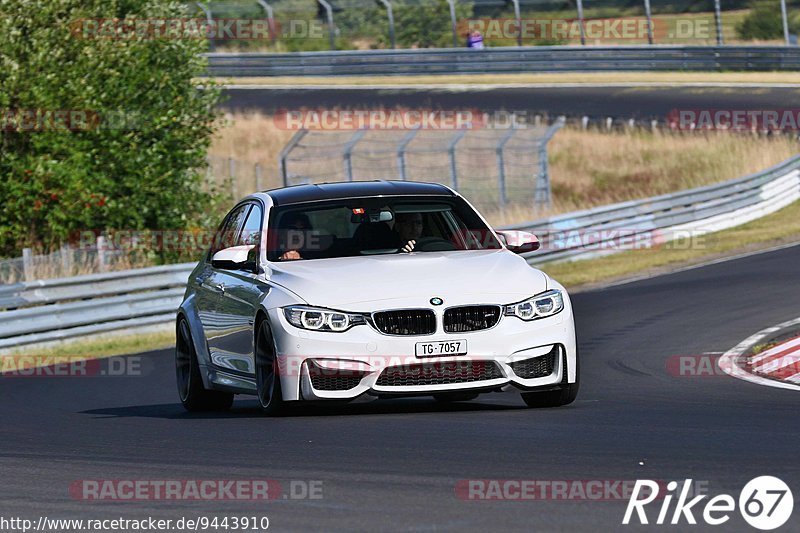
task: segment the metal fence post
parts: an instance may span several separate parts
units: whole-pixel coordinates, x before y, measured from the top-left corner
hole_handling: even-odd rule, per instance
[[[648,43],[652,45],[654,44],[653,33],[652,21],[651,8],[650,0],[644,0],[645,13],[647,21]]]
[[[458,40],[457,29],[456,8],[455,4],[457,0],[447,0],[449,5],[451,22],[452,35],[453,43],[453,47],[456,48],[459,46]]]
[[[236,179],[236,161],[232,157],[228,157],[228,164],[229,176],[231,188],[231,193],[234,200],[238,199],[238,191]]]
[[[345,145],[343,151],[343,157],[346,181],[353,181],[352,160],[352,151],[361,138],[368,132],[365,128],[357,131],[348,141]]]
[[[72,251],[68,244],[63,244],[60,248],[60,255],[62,274],[64,276],[70,276],[72,271],[72,261],[73,263]]]
[[[715,19],[717,39],[717,45],[723,45],[722,22],[721,17],[721,4],[720,0],[714,0]]]
[[[329,27],[329,42],[330,50],[336,50],[335,39],[335,32],[333,14],[333,10],[331,5],[328,1],[324,0],[317,0],[318,3],[326,10],[326,14]]]
[[[583,0],[577,0],[577,12],[579,24],[580,35],[581,45],[586,45],[585,30],[584,21]]]
[[[451,185],[454,190],[458,190],[458,182],[457,167],[455,157],[455,151],[458,143],[465,135],[467,130],[459,130],[451,140],[448,146],[449,164]]]
[[[107,269],[106,246],[106,240],[104,236],[98,235],[96,240],[97,254],[98,272],[105,272]]]
[[[790,46],[790,37],[788,23],[788,16],[787,11],[786,0],[781,0],[780,5],[781,3],[781,12],[782,18],[783,30],[785,45]]]
[[[287,144],[282,150],[279,156],[279,160],[280,172],[284,188],[285,187],[290,185],[289,181],[287,165],[287,159],[292,151],[308,133],[308,130],[302,129],[297,131]]]
[[[516,131],[512,123],[512,125],[508,132],[501,138],[496,147],[498,170],[499,204],[504,207],[507,203],[507,197],[505,173],[504,151],[506,143],[515,135]]]
[[[22,255],[23,263],[23,271],[24,277],[26,281],[32,281],[34,276],[33,275],[33,259],[32,252],[31,248],[23,248],[23,257]]]
[[[520,9],[519,0],[512,0],[514,5],[514,9],[515,17],[517,24],[517,45],[522,47],[522,25]]]
[[[256,191],[262,191],[263,189],[262,169],[260,163],[256,162],[254,167],[255,179]]]
[[[212,13],[210,9],[199,2],[196,2],[196,4],[203,12],[206,16],[207,22],[210,28],[214,26],[213,18]],[[215,43],[213,37],[212,38],[213,33],[209,33],[209,51],[214,53],[215,49]]]
[[[265,10],[267,16],[270,39],[273,45],[276,43],[277,38],[275,25],[274,20],[274,16],[273,9],[269,3],[264,0],[257,0],[258,4]]]
[[[414,128],[403,137],[397,147],[397,157],[399,173],[399,179],[403,181],[407,180],[405,155],[408,144],[412,141],[419,131],[419,128]]]
[[[388,24],[390,41],[392,50],[396,48],[395,27],[395,23],[393,13],[393,8],[390,0],[379,0],[383,4],[387,11]]]
[[[551,203],[551,189],[547,151],[547,145],[557,131],[563,127],[566,120],[564,116],[560,116],[547,130],[544,137],[540,141],[538,146],[539,168],[539,173],[534,192],[534,201],[537,208],[541,206],[549,206]]]

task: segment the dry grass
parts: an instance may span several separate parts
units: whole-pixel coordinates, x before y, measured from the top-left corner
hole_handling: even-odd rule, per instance
[[[66,258],[63,251],[57,251],[51,254],[45,254],[41,251],[34,250],[32,264],[27,274],[22,271],[22,262],[18,260],[18,268],[0,268],[0,283],[9,284],[30,280],[49,279],[76,276],[101,272],[99,266],[96,252],[87,252],[80,250],[71,250]],[[104,264],[103,270],[108,272],[141,268],[152,266],[153,260],[145,254],[130,253],[120,254],[108,252]]]
[[[61,362],[74,363],[79,361],[146,352],[172,347],[175,343],[175,334],[173,324],[163,326],[151,327],[136,333],[116,332],[107,333],[101,337],[84,337],[51,343],[45,345],[24,347],[11,350],[6,348],[3,352],[3,356],[14,356],[9,358],[5,370],[14,370],[14,357],[18,357],[19,370]]]
[[[554,203],[551,210],[534,213],[527,206],[513,206],[503,209],[484,209],[486,217],[494,224],[501,225],[526,221],[530,219],[628,200],[647,197],[717,182],[765,169],[797,153],[797,142],[788,136],[769,137],[727,133],[691,133],[681,134],[643,130],[614,131],[582,130],[576,127],[567,127],[556,134],[549,147],[549,156]],[[212,161],[218,163],[213,172],[219,181],[227,177],[226,160],[230,157],[242,162],[236,166],[235,192],[240,196],[256,190],[253,166],[257,161],[263,168],[262,189],[281,186],[278,174],[278,154],[294,133],[277,127],[270,116],[256,115],[228,115],[226,126],[220,130],[211,147],[210,154]],[[493,158],[487,168],[495,168]],[[494,185],[488,182],[487,186],[494,190]]]
[[[270,117],[259,113],[247,114],[225,115],[222,127],[214,138],[209,151],[209,158],[212,164],[212,173],[219,184],[230,175],[228,157],[238,161],[234,169],[235,180],[234,197],[242,196],[257,190],[255,167],[257,162],[263,170],[261,185],[262,190],[281,186],[278,169],[278,157],[282,149],[291,138],[294,132],[278,128]]]
[[[607,132],[566,127],[556,134],[549,146],[549,156],[554,202],[553,213],[560,213],[634,199],[647,197],[700,186],[722,181],[765,169],[797,154],[798,148],[797,142],[789,136],[768,137],[720,132],[675,134],[642,130]]]

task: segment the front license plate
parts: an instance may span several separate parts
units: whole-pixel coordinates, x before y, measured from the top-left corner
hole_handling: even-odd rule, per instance
[[[416,357],[446,356],[457,355],[463,355],[467,354],[467,344],[466,340],[450,340],[446,341],[420,342],[415,344]]]

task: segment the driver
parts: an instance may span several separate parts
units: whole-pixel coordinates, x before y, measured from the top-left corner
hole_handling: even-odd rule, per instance
[[[415,248],[416,242],[423,234],[423,220],[422,213],[397,213],[395,218],[394,231],[400,236],[401,242],[406,243],[401,247],[401,251],[408,253],[412,252]]]
[[[282,219],[280,227],[284,234],[283,236],[286,242],[282,243],[284,245],[284,249],[289,248],[288,242],[292,241],[296,244],[302,243],[307,235],[312,228],[309,218],[306,214],[298,212],[292,212],[286,214]],[[286,261],[303,259],[297,246],[294,246],[295,249],[289,249],[284,251],[279,258],[280,261]]]

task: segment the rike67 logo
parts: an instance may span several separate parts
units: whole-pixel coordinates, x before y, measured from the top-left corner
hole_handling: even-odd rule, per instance
[[[744,520],[753,527],[762,530],[773,530],[785,524],[791,516],[793,509],[793,495],[788,485],[778,478],[771,476],[760,476],[749,481],[740,492],[738,499],[738,509]],[[709,496],[704,494],[690,498],[692,479],[686,479],[681,488],[675,480],[667,484],[667,491],[662,500],[655,524],[697,524],[695,513],[699,514],[704,522],[709,525],[721,525],[727,522],[737,507],[737,502],[732,495],[724,494],[717,495],[703,502]],[[645,507],[652,503],[660,496],[658,482],[650,480],[637,480],[627,506],[622,524],[638,523],[645,525],[651,523],[652,515],[648,517]],[[673,509],[672,500],[677,500]]]

